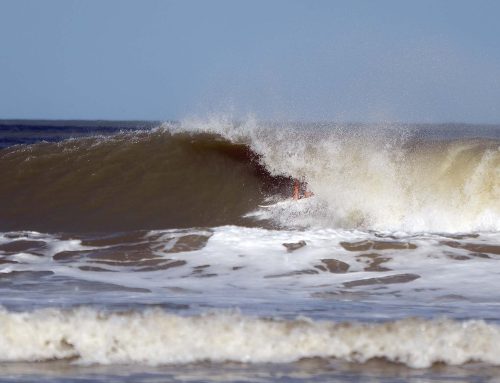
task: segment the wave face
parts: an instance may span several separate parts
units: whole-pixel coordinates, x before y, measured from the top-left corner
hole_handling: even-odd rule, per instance
[[[185,121],[179,124],[167,124],[148,132],[121,133],[110,137],[84,138],[3,149],[0,153],[0,173],[5,181],[0,186],[0,230],[75,231],[95,231],[216,226],[229,224],[260,225],[271,222],[279,226],[325,227],[384,231],[429,232],[500,231],[500,132],[492,128],[482,137],[478,127],[430,127],[270,124],[261,124],[251,120],[241,123],[214,118],[208,121]],[[315,196],[298,204],[281,205],[272,203],[290,197],[293,178],[304,180]],[[261,209],[261,204],[272,205]]]
[[[390,361],[402,363],[415,368],[424,368],[438,362],[456,365],[472,361],[481,361],[496,365],[500,364],[500,330],[498,326],[480,321],[456,322],[444,319],[436,320],[409,319],[377,324],[317,322],[308,319],[278,320],[248,317],[237,314],[223,313],[186,317],[166,313],[158,309],[141,312],[106,313],[89,308],[81,308],[68,311],[49,309],[19,313],[0,311],[0,322],[4,330],[0,335],[0,361],[39,361],[59,359],[75,359],[82,364],[124,364],[137,363],[153,365],[196,362],[201,361],[221,362],[228,361],[251,363],[284,363],[312,357],[335,358],[361,363],[374,358],[384,358]]]
[[[265,196],[278,190],[283,181],[280,177],[272,177],[258,162],[255,155],[246,145],[231,143],[213,134],[172,134],[164,130],[152,132],[121,133],[111,137],[82,138],[53,143],[43,143],[30,146],[17,146],[0,151],[0,173],[5,181],[0,186],[0,229],[5,230],[29,229],[48,232],[103,231],[205,226],[249,223],[242,216],[262,202]]]

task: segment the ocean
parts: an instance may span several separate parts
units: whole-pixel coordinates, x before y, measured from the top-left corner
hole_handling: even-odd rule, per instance
[[[238,121],[222,117],[175,122],[107,121],[0,121],[0,382],[334,382],[500,382],[500,266],[500,172],[500,125],[445,124],[264,122],[253,119]],[[293,200],[295,184],[314,195]]]

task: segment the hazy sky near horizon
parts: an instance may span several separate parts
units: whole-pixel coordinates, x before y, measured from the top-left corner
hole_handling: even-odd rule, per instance
[[[161,120],[220,114],[241,118],[249,114],[266,119],[358,121],[454,122],[500,123],[500,1],[492,0],[311,0],[307,1],[279,0],[136,0],[0,0],[0,118],[95,119],[146,119]]]

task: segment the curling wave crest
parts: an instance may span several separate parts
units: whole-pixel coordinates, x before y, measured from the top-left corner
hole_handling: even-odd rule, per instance
[[[186,121],[179,126],[164,125],[166,130],[216,133],[233,142],[245,142],[259,156],[259,160],[272,175],[281,175],[303,180],[316,195],[305,207],[268,210],[262,213],[285,225],[312,226],[412,232],[463,232],[500,230],[500,136],[481,137],[479,128],[471,127],[467,135],[455,126],[349,125],[321,124],[263,124],[251,119],[239,124],[223,119],[216,118],[203,121]]]

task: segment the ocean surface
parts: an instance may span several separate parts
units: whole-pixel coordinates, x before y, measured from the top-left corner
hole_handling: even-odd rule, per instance
[[[34,121],[0,121],[0,382],[332,382],[500,382],[500,126],[455,124],[429,125],[393,124],[279,123],[217,118],[172,122]],[[314,196],[293,201],[292,196],[295,179]]]

